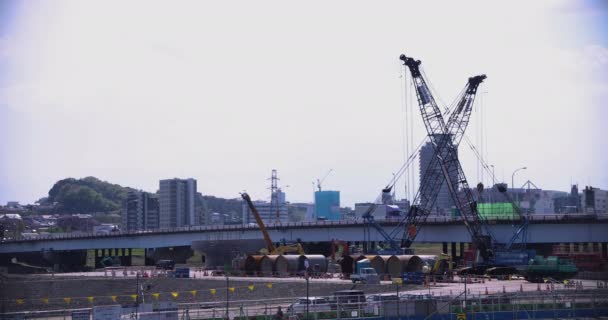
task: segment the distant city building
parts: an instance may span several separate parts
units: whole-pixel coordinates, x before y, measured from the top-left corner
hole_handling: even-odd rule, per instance
[[[214,212],[210,214],[210,224],[213,225],[223,225],[230,221],[230,217],[226,214],[222,214],[215,212]]]
[[[561,191],[545,190],[538,188],[531,183],[529,184],[535,188],[507,188],[507,195],[498,191],[498,187],[483,188],[481,194],[477,188],[471,190],[477,200],[481,204],[485,203],[489,204],[494,203],[510,203],[511,201],[518,206],[522,214],[552,214],[556,212],[554,205],[556,197],[560,197],[567,194]],[[512,209],[508,209],[505,213],[512,214]],[[509,206],[497,207],[500,208],[513,208]]]
[[[74,214],[70,215],[61,215],[57,220],[57,226],[64,230],[66,232],[82,231],[83,232],[90,232],[94,229],[92,228],[99,223],[89,214]]]
[[[7,208],[16,209],[21,209],[22,207],[18,201],[8,201],[6,206]]]
[[[160,180],[159,197],[159,228],[172,228],[193,225],[200,223],[200,218],[197,218],[195,207],[195,197],[197,193],[197,181],[194,179],[179,179],[176,178],[172,179]]]
[[[307,222],[316,221],[314,214],[314,204],[310,203],[289,203],[288,205],[289,221],[292,222],[303,222],[301,221]]]
[[[370,213],[375,221],[381,221],[389,219],[394,219],[398,218],[402,216],[402,211],[397,205],[389,204],[376,204],[374,210]],[[355,217],[359,218],[363,217],[373,204],[371,203],[355,203]]]
[[[355,211],[349,207],[341,207],[340,210],[340,215],[342,220],[349,219],[351,220],[356,218],[355,213]]]
[[[406,199],[402,199],[394,201],[394,204],[404,213],[410,212],[409,211],[410,207],[410,201]]]
[[[566,193],[554,196],[553,201],[554,199],[554,205],[555,213],[569,214],[582,212],[581,207],[581,199],[580,195],[578,191],[578,185],[571,185],[571,192],[568,194]]]
[[[315,191],[315,212],[317,220],[341,220],[340,211],[340,191]]]
[[[608,213],[608,191],[596,188],[590,186],[586,186],[582,193],[581,198],[581,205],[584,213],[589,213],[604,214]]]
[[[157,195],[139,191],[132,191],[128,193],[123,209],[122,220],[122,229],[127,231],[134,230],[155,229],[159,229],[159,200]]]
[[[420,194],[421,207],[426,207],[426,199],[431,198],[434,192],[437,192],[437,198],[431,210],[430,214],[447,214],[454,205],[453,199],[449,192],[449,190],[440,168],[427,172],[428,167],[435,156],[435,151],[432,142],[428,142],[422,146],[419,152],[420,170],[419,176],[421,186],[425,179],[429,179],[430,176],[435,177],[440,177],[443,181],[438,191],[434,190],[429,190],[424,194]],[[458,179],[456,171],[451,171],[452,175],[450,178],[456,189],[457,187],[455,182]],[[447,135],[434,135],[438,141]]]
[[[253,201],[253,203],[260,216],[262,220],[265,224],[270,223],[285,223],[289,221],[288,216],[288,208],[286,202],[281,202],[278,204],[278,208],[273,206],[270,202],[262,201]],[[242,203],[242,224],[257,223],[253,214],[244,200]]]
[[[0,239],[8,238],[10,239],[17,238],[20,233],[24,230],[24,225],[22,217],[18,214],[14,214],[8,213],[10,214],[0,214]]]

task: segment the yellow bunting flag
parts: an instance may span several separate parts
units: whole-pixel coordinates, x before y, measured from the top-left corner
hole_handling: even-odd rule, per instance
[[[272,283],[270,283],[266,284],[267,287],[271,289],[273,285]]]
[[[254,285],[249,285],[248,288],[251,292],[252,291],[254,290]]]
[[[88,298],[87,296],[87,299],[89,303],[93,303],[94,299],[94,297],[93,296],[89,296]]]
[[[133,300],[136,301],[137,299],[137,295],[135,294],[131,294],[133,295],[130,295]]]
[[[197,290],[191,290],[190,293],[191,293],[193,297],[195,297],[197,293]]]
[[[177,298],[179,296],[179,292],[171,292],[171,295],[175,298]]]
[[[16,299],[17,304],[22,305],[20,304],[24,304],[25,300],[23,299]]]
[[[235,287],[231,287],[229,288],[230,292],[234,292],[235,291]]]
[[[48,304],[49,303],[49,299],[47,298],[42,298],[41,300],[44,304]]]
[[[67,303],[65,304],[70,304],[72,299],[73,298],[67,297],[63,298],[63,300]]]
[[[161,293],[154,293],[151,295],[155,298],[154,299],[158,301],[160,294]]]
[[[210,289],[210,293],[213,295],[215,295],[217,290],[215,289]]]
[[[118,296],[114,295],[112,296],[111,297],[111,298],[113,302],[117,302],[117,297]]]

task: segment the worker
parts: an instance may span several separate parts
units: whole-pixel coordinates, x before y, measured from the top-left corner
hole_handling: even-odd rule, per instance
[[[275,317],[276,320],[282,320],[284,316],[284,314],[283,314],[281,306],[279,306],[276,314]]]

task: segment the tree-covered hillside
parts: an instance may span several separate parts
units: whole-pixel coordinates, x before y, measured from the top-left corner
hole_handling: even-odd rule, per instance
[[[113,211],[119,209],[125,199],[130,188],[126,187],[100,180],[94,177],[88,177],[81,179],[68,178],[56,182],[50,190],[48,197],[41,200],[47,204],[55,204],[55,208],[57,212],[70,213],[82,213],[105,212]]]

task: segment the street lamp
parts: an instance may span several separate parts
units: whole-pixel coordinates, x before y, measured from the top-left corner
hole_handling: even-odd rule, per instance
[[[512,189],[514,189],[514,177],[515,173],[521,170],[524,170],[528,168],[524,166],[525,167],[521,167],[515,170],[512,175]]]
[[[512,186],[513,192],[515,192],[514,183],[514,177],[515,173],[521,170],[524,170],[528,168],[524,166],[525,167],[521,167],[515,170],[512,175]],[[518,197],[518,193],[515,193],[517,206],[521,206],[520,205]]]

